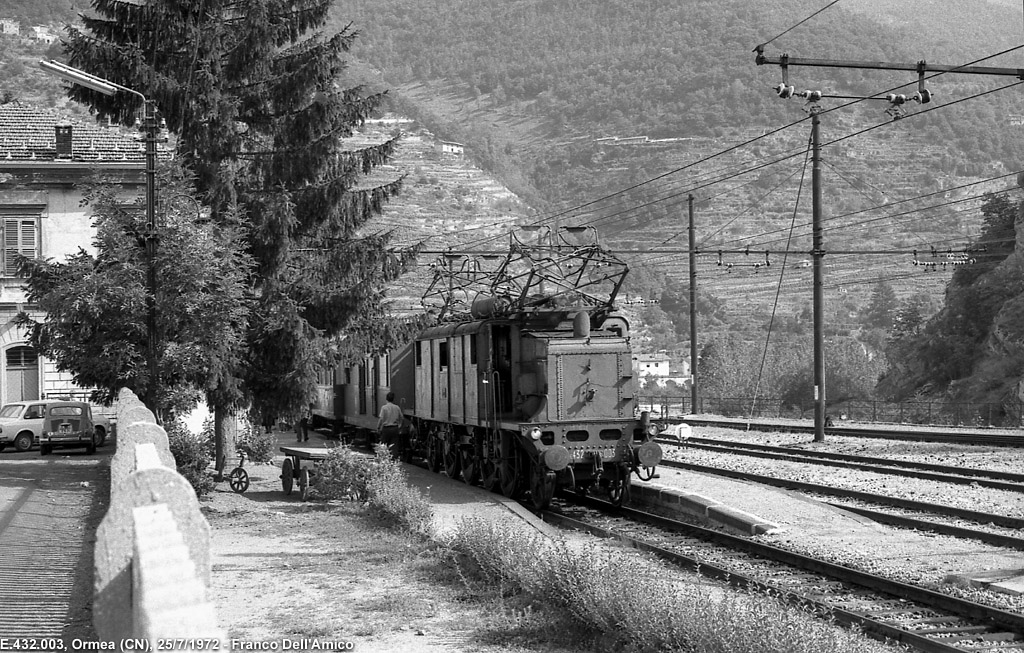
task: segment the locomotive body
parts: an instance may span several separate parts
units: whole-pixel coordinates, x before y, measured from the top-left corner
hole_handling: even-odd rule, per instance
[[[619,503],[628,491],[631,472],[654,468],[662,455],[647,422],[637,417],[627,320],[617,315],[601,316],[595,328],[590,328],[591,316],[586,310],[564,311],[558,310],[474,320],[428,328],[404,348],[341,371],[344,382],[339,387],[343,420],[351,427],[373,430],[384,393],[392,390],[412,426],[406,455],[424,458],[431,469],[515,497],[528,490],[536,506],[546,505],[557,487],[570,487],[583,492],[599,484]]]
[[[478,261],[465,261],[459,270],[449,264],[457,255],[439,261],[434,283],[424,296],[425,308],[431,297],[440,297],[439,323],[420,332],[412,342],[385,355],[368,357],[353,367],[337,370],[333,397],[321,396],[320,409],[347,427],[372,433],[386,393],[392,390],[410,425],[401,447],[406,457],[421,456],[432,470],[515,497],[528,491],[536,507],[546,506],[559,486],[585,492],[596,486],[606,489],[614,502],[620,503],[628,492],[632,474],[649,481],[661,459],[661,449],[652,439],[659,430],[643,415],[637,416],[628,321],[616,311],[614,301],[627,272],[625,264],[594,243],[580,245],[561,235],[526,244],[513,233],[508,255],[494,270],[485,270]],[[574,235],[593,229],[565,228]]]

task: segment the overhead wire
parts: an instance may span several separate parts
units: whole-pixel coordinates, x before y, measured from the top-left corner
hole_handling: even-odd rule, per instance
[[[949,102],[922,110],[908,115],[903,118],[914,117],[951,106],[996,92],[1014,87],[1024,82],[1019,81],[995,89],[991,89]],[[914,82],[909,82],[895,86],[871,96],[859,98],[839,106],[819,111],[819,115],[828,113],[844,108],[881,96],[909,85]],[[822,144],[823,148],[869,132],[884,126],[891,125],[892,121],[888,120]],[[974,60],[956,67],[962,68],[1024,48],[1024,44]],[[950,74],[956,71],[939,71],[922,79],[931,79],[944,74]],[[687,191],[681,191],[661,200],[678,198]],[[777,163],[794,157],[790,156],[776,158],[771,164]],[[622,211],[607,217],[607,220],[622,216]],[[763,165],[750,168],[750,173],[767,166]],[[786,128],[801,124],[802,120],[788,124]],[[642,203],[639,208],[647,207],[655,202]],[[697,190],[707,185],[701,185],[691,190]],[[600,221],[595,219],[592,223]],[[725,179],[735,178],[730,176]],[[773,134],[778,131],[768,133]]]
[[[758,375],[755,383],[750,418],[754,416],[753,412],[765,366],[775,319],[777,313],[786,266],[785,264],[788,259],[789,241],[785,251],[788,253],[783,255],[783,264],[776,290],[775,297],[769,319],[765,337],[765,344],[763,350],[761,363],[758,370]],[[808,145],[796,198],[794,203],[790,226],[791,234],[795,224],[804,185],[808,163],[811,161],[811,139],[809,135]]]

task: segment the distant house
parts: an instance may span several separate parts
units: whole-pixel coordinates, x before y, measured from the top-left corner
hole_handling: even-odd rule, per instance
[[[28,303],[22,281],[17,275],[14,253],[37,258],[62,260],[80,248],[91,249],[95,231],[88,207],[82,207],[82,184],[100,172],[121,185],[128,197],[140,194],[145,184],[144,173],[145,159],[144,146],[132,134],[91,123],[71,122],[54,111],[19,103],[0,104],[0,286],[0,402],[35,400],[46,394],[67,394],[76,390],[69,376],[61,373],[27,344],[27,333],[13,321],[20,310],[41,318],[36,308]]]
[[[670,359],[667,354],[632,354],[632,366],[637,377],[642,378],[646,376],[652,376],[656,378],[667,378],[670,374]]]
[[[51,44],[57,40],[57,34],[55,34],[49,26],[43,25],[29,27],[29,37],[37,41],[47,44]]]
[[[20,23],[17,21],[6,19],[0,19],[0,34],[11,35],[20,35]]]
[[[441,141],[439,145],[442,154],[463,155],[465,147],[463,144],[449,141]]]

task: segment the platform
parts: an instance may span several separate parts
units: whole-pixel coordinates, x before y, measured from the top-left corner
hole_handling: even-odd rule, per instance
[[[693,471],[658,468],[658,478],[650,482],[634,481],[631,491],[632,506],[669,515],[674,511],[704,518],[711,526],[719,526],[735,533],[761,537],[763,541],[797,549],[824,557],[870,560],[937,583],[956,583],[1009,594],[1024,594],[1024,552],[986,545],[980,542],[885,526],[864,517],[795,492]]]

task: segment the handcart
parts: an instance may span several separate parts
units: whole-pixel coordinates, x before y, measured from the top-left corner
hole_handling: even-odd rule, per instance
[[[229,487],[236,493],[243,493],[249,488],[250,482],[248,473],[244,467],[246,460],[246,456],[245,452],[239,452],[239,463],[237,467],[232,470],[228,476]],[[220,467],[223,469],[226,457],[221,457],[222,462]],[[221,475],[214,479],[218,482],[224,479]]]
[[[328,453],[328,449],[317,447],[280,447],[280,451],[286,455],[282,465],[281,476],[284,493],[290,495],[294,485],[297,481],[301,499],[305,501],[308,497],[310,489],[310,480],[312,473],[312,469],[316,462],[326,459]]]

